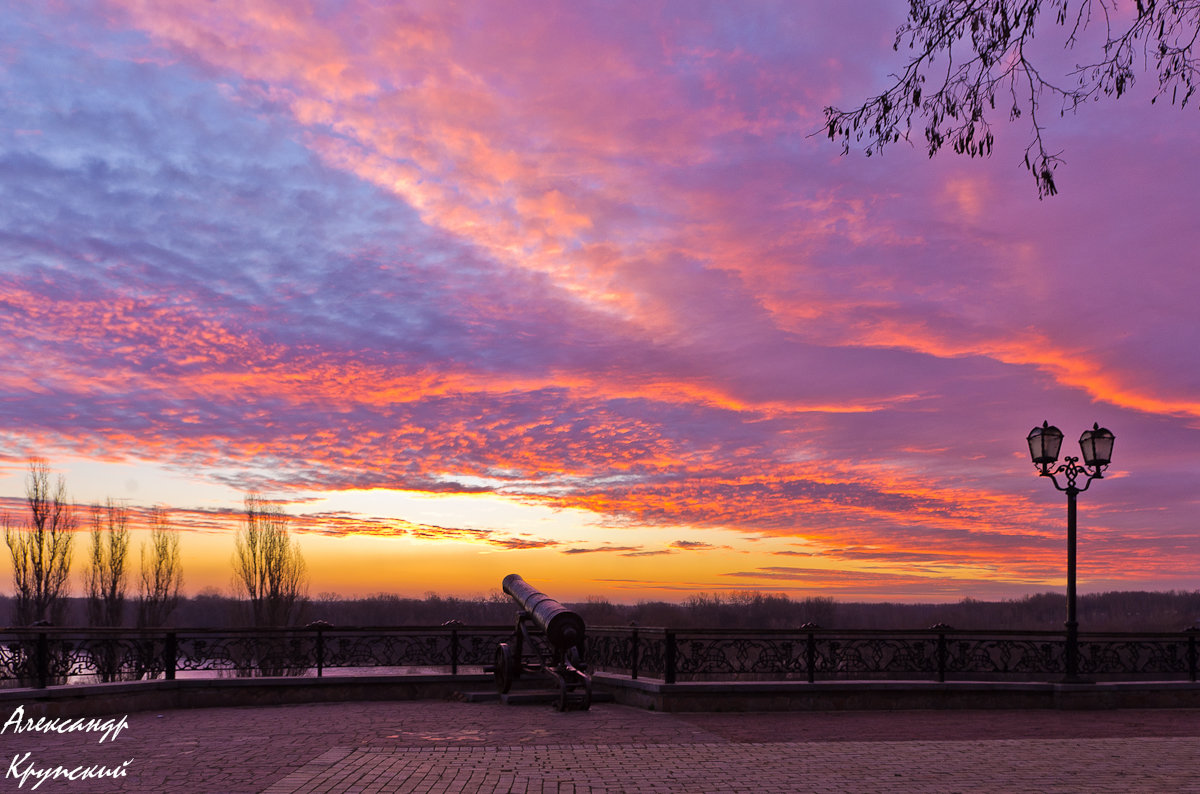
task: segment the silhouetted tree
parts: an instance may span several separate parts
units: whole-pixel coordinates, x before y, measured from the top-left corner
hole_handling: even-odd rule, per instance
[[[1154,68],[1159,85],[1152,102],[1164,96],[1185,107],[1196,89],[1199,65],[1193,51],[1200,25],[1200,0],[984,0],[910,0],[908,20],[898,28],[893,48],[905,45],[912,55],[906,67],[883,93],[850,110],[825,108],[828,138],[842,141],[844,153],[855,143],[862,144],[868,156],[909,135],[915,118],[922,119],[928,152],[931,157],[948,144],[954,152],[972,157],[990,155],[994,141],[990,121],[997,111],[1011,119],[1026,118],[1032,137],[1025,150],[1024,165],[1034,177],[1039,197],[1056,194],[1054,171],[1061,159],[1046,147],[1042,104],[1054,100],[1053,113],[1072,112],[1088,100],[1121,96],[1133,85],[1137,71]],[[1051,74],[1044,60],[1035,62],[1032,51],[1035,30],[1044,32],[1049,12],[1063,32],[1065,48],[1072,49],[1088,32],[1104,36],[1093,59],[1062,75]]]
[[[144,542],[140,549],[140,574],[138,608],[136,621],[138,627],[156,627],[165,625],[168,619],[179,603],[182,580],[182,569],[179,534],[170,527],[164,509],[157,507],[152,510],[150,521],[151,527],[148,549]]]
[[[86,570],[86,606],[89,626],[114,627],[122,625],[125,604],[126,572],[126,558],[129,542],[128,519],[129,510],[110,498],[104,507],[92,505],[89,564]]]
[[[287,527],[288,517],[281,509],[265,502],[257,495],[246,496],[243,523],[236,538],[233,562],[236,587],[248,597],[251,622],[256,626],[284,626],[297,619],[307,591],[306,566],[298,543],[291,538]]]
[[[39,620],[61,625],[65,613],[67,585],[70,567],[75,524],[73,508],[66,494],[65,482],[60,474],[52,488],[48,464],[42,459],[31,461],[25,489],[30,516],[23,526],[13,526],[6,514],[2,520],[5,540],[12,558],[14,582],[14,622],[18,625],[29,625]]]

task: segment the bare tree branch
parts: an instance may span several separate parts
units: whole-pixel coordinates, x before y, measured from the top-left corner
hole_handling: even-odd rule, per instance
[[[1039,113],[1047,100],[1056,102],[1059,115],[1075,111],[1087,101],[1124,96],[1140,71],[1154,69],[1159,83],[1153,101],[1166,96],[1184,108],[1196,90],[1199,65],[1193,49],[1200,31],[1200,0],[967,0],[910,0],[908,20],[898,28],[893,49],[905,47],[913,53],[905,68],[881,94],[850,110],[826,107],[824,133],[842,143],[843,153],[860,144],[867,155],[881,154],[887,146],[909,138],[914,122],[920,123],[930,158],[948,144],[955,153],[975,157],[991,155],[994,142],[990,119],[997,111],[997,96],[1006,97],[1008,119],[1028,118],[1030,138],[1024,152],[1024,166],[1034,178],[1039,198],[1056,194],[1054,172],[1063,159],[1048,145]],[[1065,31],[1064,48],[1074,48],[1089,27],[1103,25],[1103,44],[1095,60],[1076,67],[1060,78],[1046,77],[1030,56],[1035,33],[1046,11],[1053,11],[1056,26]]]

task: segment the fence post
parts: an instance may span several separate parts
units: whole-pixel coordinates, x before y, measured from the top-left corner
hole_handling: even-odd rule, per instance
[[[38,688],[46,688],[48,684],[49,674],[49,649],[48,636],[45,630],[37,633],[35,656],[35,660],[36,676],[38,684]]]
[[[177,634],[174,632],[168,632],[165,637],[164,650],[164,674],[166,680],[174,680],[176,676],[177,658]]]
[[[665,632],[664,671],[664,683],[673,685],[676,681],[676,637],[675,632],[669,630]]]
[[[1197,634],[1200,633],[1200,628],[1193,626],[1186,630],[1188,635],[1188,658],[1190,682],[1197,683],[1198,661]]]
[[[948,664],[948,645],[945,632],[954,628],[947,624],[940,622],[930,627],[930,631],[937,631],[936,657],[937,675],[937,679],[939,683],[944,683],[946,679],[947,668]]]
[[[946,679],[946,672],[948,651],[945,632],[939,630],[937,644],[937,673],[939,683],[944,683]]]
[[[814,683],[817,654],[816,642],[814,629],[820,628],[817,624],[810,622],[803,625],[801,629],[808,629],[806,645],[806,660],[807,677],[808,683]]]
[[[631,679],[636,680],[638,677],[639,655],[639,635],[638,628],[634,625],[631,632],[631,650],[630,665]]]
[[[459,638],[457,628],[451,628],[451,635],[450,649],[451,657],[451,675],[457,675],[458,671],[459,645]]]
[[[333,626],[325,620],[316,620],[307,624],[304,628],[315,630],[316,634],[315,650],[317,674],[318,679],[323,676],[325,649],[324,631]]]

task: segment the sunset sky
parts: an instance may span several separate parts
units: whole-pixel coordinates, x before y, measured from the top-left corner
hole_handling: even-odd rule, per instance
[[[975,161],[900,143],[882,157],[846,156],[820,133],[825,105],[851,106],[883,87],[907,56],[891,46],[908,4],[899,0],[828,2],[358,2],[144,0],[0,2],[0,506],[19,522],[29,459],[44,457],[82,507],[112,497],[139,515],[161,504],[183,534],[185,590],[227,589],[237,511],[251,490],[285,506],[308,561],[312,592],[480,595],[515,570],[560,598],[683,599],[694,593],[756,590],[853,600],[988,600],[1063,589],[1065,498],[1036,476],[1023,438],[1045,419],[1063,428],[1067,455],[1094,421],[1116,433],[1113,467],[1080,498],[1079,590],[1200,589],[1200,291],[1196,109],[1151,102],[1152,76],[1121,99],[1046,118],[1050,147],[1063,150],[1056,197],[1041,201],[1022,160],[1029,130],[997,116],[995,154]],[[1053,54],[1062,36],[1051,24],[1038,39]],[[11,592],[10,563],[3,554],[0,591]],[[1092,53],[1056,57],[1069,67]]]

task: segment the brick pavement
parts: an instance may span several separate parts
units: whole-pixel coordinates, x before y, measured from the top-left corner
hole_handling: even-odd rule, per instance
[[[1073,712],[851,712],[772,714],[661,714],[610,704],[595,704],[590,712],[560,714],[547,707],[431,701],[406,701],[140,712],[128,715],[129,728],[116,739],[100,745],[93,734],[15,734],[11,727],[0,736],[0,761],[8,774],[0,779],[0,791],[292,793],[307,792],[571,792],[639,792],[971,791],[1200,792],[1200,710]],[[129,761],[125,778],[87,781],[39,780],[13,778],[13,761],[31,755],[15,769],[102,764],[113,768]]]

